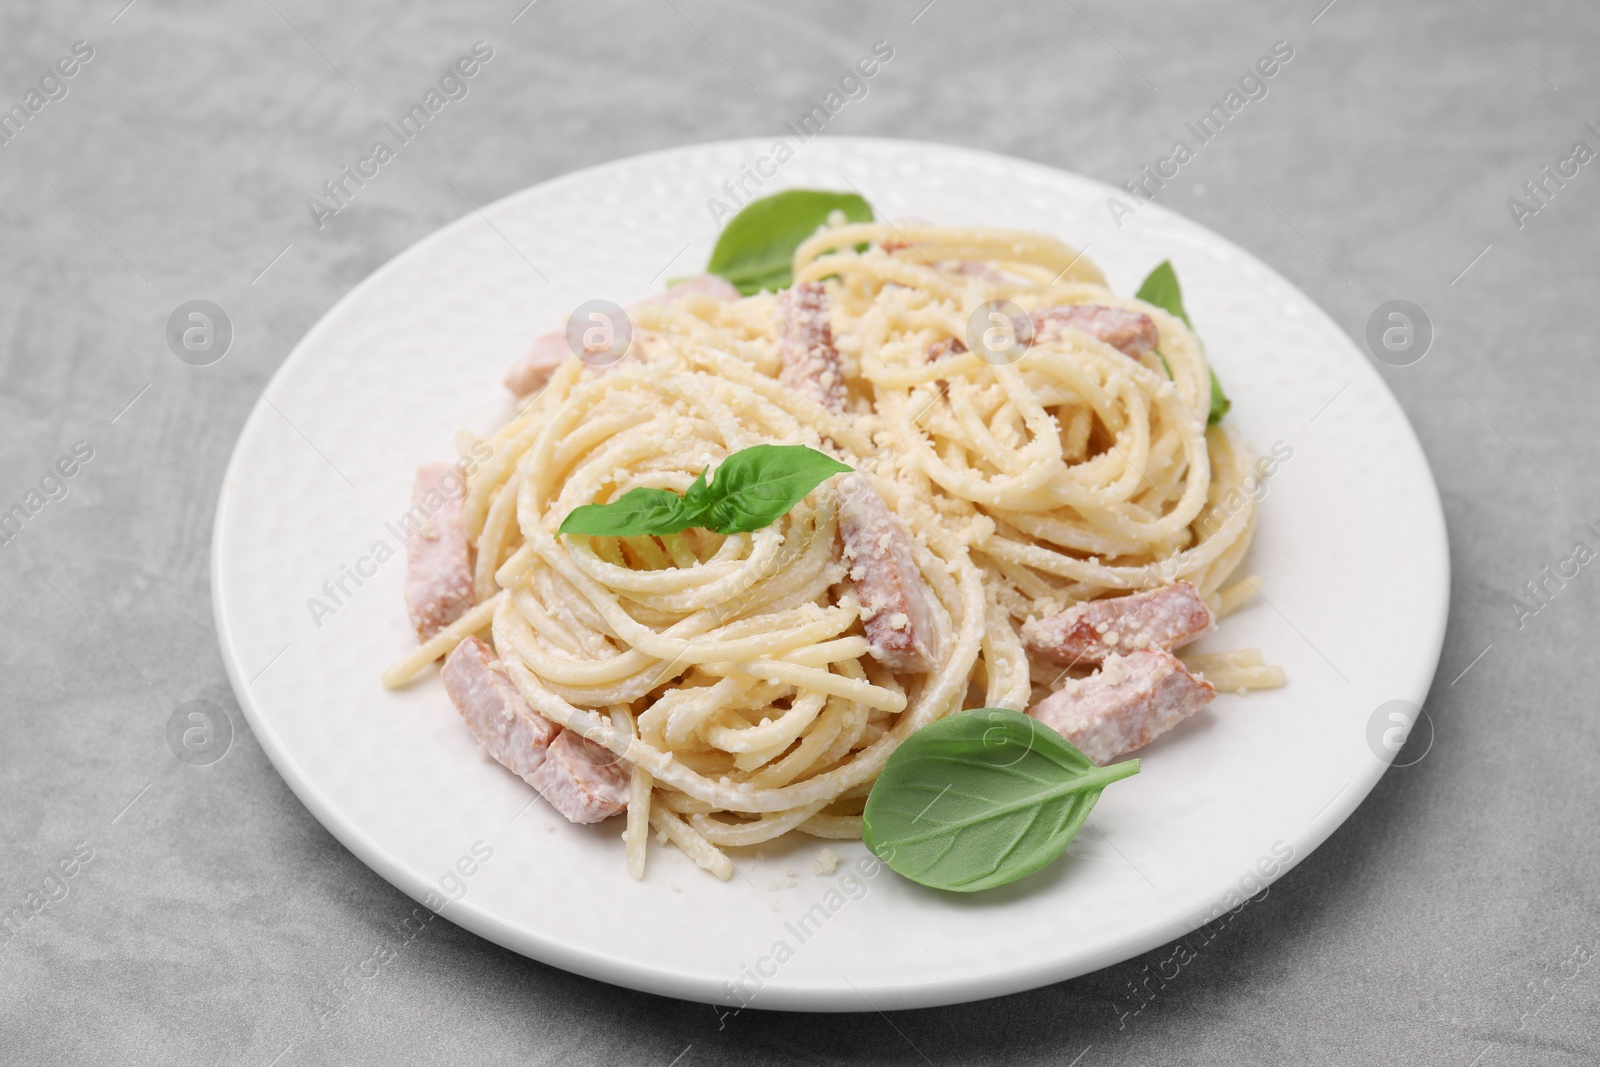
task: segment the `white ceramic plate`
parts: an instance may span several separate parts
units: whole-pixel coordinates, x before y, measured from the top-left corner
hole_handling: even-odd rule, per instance
[[[695,1000],[780,1009],[849,1010],[900,1008],[972,1000],[1035,987],[1110,965],[1182,936],[1305,857],[1359,805],[1385,768],[1367,739],[1374,711],[1395,698],[1422,703],[1438,661],[1448,602],[1447,542],[1435,485],[1407,420],[1365,356],[1303,293],[1228,241],[1153,204],[1114,226],[1104,185],[1028,162],[942,146],[832,137],[804,144],[764,187],[858,188],[884,217],[1040,229],[1087,248],[1120,292],[1131,292],[1148,269],[1169,256],[1234,407],[1228,420],[1258,451],[1293,449],[1267,487],[1251,562],[1266,595],[1229,620],[1211,648],[1257,646],[1289,672],[1288,688],[1243,697],[1230,694],[1143,752],[1143,773],[1109,790],[1065,858],[1027,880],[974,897],[927,891],[883,869],[865,878],[859,842],[835,846],[845,862],[831,877],[814,873],[811,839],[738,858],[739,875],[722,884],[670,848],[653,849],[646,881],[625,874],[618,821],[585,829],[565,824],[519,780],[482,755],[432,674],[400,694],[379,687],[380,670],[415,644],[402,606],[403,551],[388,524],[405,512],[414,467],[453,456],[457,428],[487,432],[510,412],[499,379],[526,343],[590,297],[627,303],[704,264],[717,231],[707,202],[772,151],[767,140],[697,146],[624,160],[536,186],[462,218],[402,253],[337,304],[286,360],[242,431],[218,504],[213,551],[214,613],[233,685],[258,739],[303,803],[354,853],[413,898],[450,897],[441,914],[488,939],[558,967],[630,987]],[[311,597],[335,610],[314,619]]]

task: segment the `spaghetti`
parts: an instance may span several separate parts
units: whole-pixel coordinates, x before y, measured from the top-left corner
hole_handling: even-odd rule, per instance
[[[1017,625],[1095,598],[1189,581],[1218,615],[1245,599],[1253,587],[1231,580],[1252,540],[1256,504],[1237,490],[1252,461],[1223,427],[1208,427],[1209,373],[1203,348],[1184,323],[1156,307],[1111,293],[1096,267],[1078,251],[1049,237],[1011,231],[861,224],[825,228],[796,251],[794,282],[822,286],[843,389],[837,404],[784,384],[779,298],[767,293],[729,301],[703,291],[635,308],[633,350],[613,368],[567,359],[521,413],[487,440],[492,457],[471,473],[462,516],[474,553],[473,608],[385,674],[386,684],[401,685],[470,634],[487,629],[504,670],[533,711],[607,749],[629,769],[626,840],[630,873],[642,875],[649,827],[719,876],[733,872],[723,848],[756,845],[794,830],[823,838],[859,838],[864,799],[891,752],[915,730],[967,706],[1028,708],[1063,671],[1026,648]],[[684,492],[702,470],[763,441],[827,450],[855,468],[912,536],[911,559],[929,595],[931,670],[896,674],[871,652],[862,584],[839,547],[843,478],[829,482],[768,528],[728,536],[696,528],[654,537],[561,536],[554,532],[571,510],[643,487]],[[1051,309],[1086,307],[1136,312],[1155,324],[1155,345],[1132,356],[1080,328],[1048,326]],[[969,321],[998,305],[1048,323],[1014,360],[968,349]],[[1283,673],[1252,650],[1190,658],[1222,689],[1281,686]]]

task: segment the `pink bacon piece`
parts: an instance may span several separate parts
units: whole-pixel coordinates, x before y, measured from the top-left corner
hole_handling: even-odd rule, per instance
[[[427,464],[418,469],[413,485],[412,508],[408,514],[407,569],[404,591],[409,614],[420,640],[426,640],[460,617],[472,604],[472,580],[467,539],[461,512],[465,486],[460,471],[448,464]]]
[[[1042,620],[1030,620],[1021,627],[1021,634],[1028,647],[1043,656],[1065,664],[1098,663],[1111,654],[1156,649],[1171,650],[1211,631],[1215,625],[1214,615],[1191,583],[1180,581],[1158,589],[1077,604],[1058,614]]]
[[[535,775],[547,758],[547,751],[563,729],[534,711],[509,679],[488,645],[477,637],[468,637],[446,658],[441,674],[447,693],[470,730],[493,758],[534,786]]]
[[[446,690],[464,721],[492,757],[527,782],[567,819],[575,823],[597,823],[626,809],[630,776],[628,766],[605,748],[555,724],[535,711],[518,691],[487,644],[476,637],[468,637],[449,655],[441,671]]]
[[[1207,680],[1190,673],[1172,653],[1162,650],[1108,657],[1103,667],[1088,678],[1067,680],[1061,688],[1028,710],[1029,714],[1063,735],[1098,765],[1105,765],[1126,753],[1143,747],[1207,705],[1215,696],[1215,689]]]
[[[551,331],[536,338],[525,353],[512,365],[505,378],[506,387],[517,397],[525,396],[542,387],[563,361],[574,354],[566,328]],[[647,307],[670,303],[688,295],[699,294],[723,301],[738,300],[742,294],[730,283],[717,275],[700,275],[681,281],[663,292],[651,295],[631,305],[627,310],[631,313]],[[593,369],[603,373],[610,365],[597,365]]]
[[[707,296],[720,301],[729,302],[740,299],[742,295],[734,285],[718,275],[704,274],[679,281],[663,292],[648,296],[630,305],[628,311],[636,311],[646,307],[671,303],[685,296],[696,294]]]
[[[869,654],[895,673],[925,673],[933,668],[933,643],[935,631],[931,608],[932,595],[914,561],[909,536],[878,493],[860,474],[849,474],[840,481],[841,500],[839,523],[845,558],[851,564],[850,574],[859,594]]]
[[[1075,329],[1116,348],[1132,358],[1139,360],[1156,348],[1159,341],[1158,331],[1152,319],[1144,313],[1125,309],[1098,305],[1067,305],[1036,310],[1031,315],[1036,335],[1042,335],[1047,327]]]
[[[832,341],[828,295],[821,282],[799,282],[779,295],[776,304],[778,320],[780,366],[780,380],[784,386],[802,393],[834,413],[844,411],[845,385],[838,352]]]
[[[628,801],[630,770],[628,765],[609,750],[565,728],[548,749],[543,763],[528,780],[553,807],[573,823],[595,823],[625,811]]]
[[[563,361],[573,354],[567,343],[566,333],[563,329],[549,332],[538,337],[508,371],[504,381],[507,388],[514,396],[521,397],[532,393],[543,386]]]

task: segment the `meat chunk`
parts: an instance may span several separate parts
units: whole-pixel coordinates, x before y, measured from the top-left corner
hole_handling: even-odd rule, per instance
[[[446,690],[463,719],[491,756],[531,785],[568,820],[577,823],[598,822],[626,809],[630,776],[629,767],[606,749],[552,722],[532,709],[506,674],[488,645],[476,637],[467,637],[447,658],[441,671]]]
[[[543,763],[528,780],[556,810],[573,823],[592,823],[600,821],[627,810],[630,776],[630,766],[607,749],[565,728],[550,746]]]
[[[1059,614],[1040,620],[1028,620],[1020,630],[1026,646],[1043,656],[1064,664],[1099,663],[1110,654],[1152,649],[1173,649],[1209,632],[1215,625],[1214,616],[1192,584],[1182,580],[1164,587],[1138,593],[1076,604]]]
[[[562,362],[572,354],[567,342],[566,333],[564,329],[549,332],[538,337],[508,371],[504,381],[508,390],[518,397],[526,396],[543,387]]]
[[[832,341],[829,299],[824,285],[819,282],[798,282],[778,296],[777,303],[781,384],[811,398],[829,410],[838,413],[844,410],[845,385],[838,352]]]
[[[1047,327],[1075,329],[1116,348],[1134,359],[1140,359],[1157,347],[1159,336],[1153,320],[1142,312],[1099,305],[1067,305],[1037,310],[1031,313],[1036,335],[1042,335]]]
[[[663,292],[646,297],[629,306],[629,311],[635,311],[650,306],[671,303],[685,296],[699,294],[723,301],[739,300],[742,295],[734,285],[718,275],[702,274],[676,282]]]
[[[1100,670],[1085,679],[1068,679],[1061,688],[1028,710],[1029,714],[1063,735],[1098,765],[1106,765],[1122,755],[1146,745],[1209,703],[1215,697],[1215,688],[1203,678],[1190,673],[1172,653],[1160,649],[1108,657]]]
[[[933,669],[935,630],[931,607],[932,595],[914,561],[908,534],[870,483],[858,473],[842,477],[839,523],[845,557],[858,593],[870,654],[891,671],[898,673],[923,673]]]
[[[506,386],[517,397],[525,396],[542,387],[566,358],[575,353],[566,328],[544,334],[534,340],[527,351],[510,368],[505,379]],[[651,295],[631,305],[627,310],[631,313],[649,306],[670,303],[684,296],[698,294],[725,301],[738,300],[741,295],[731,283],[716,275],[700,275],[679,282],[661,293]],[[604,371],[608,366],[595,366],[595,370]]]
[[[412,507],[407,514],[407,570],[404,593],[408,611],[420,640],[424,641],[460,617],[471,605],[472,578],[467,539],[461,511],[466,486],[459,470],[449,464],[430,464],[419,467],[413,484]]]
[[[535,776],[562,728],[534,711],[515,687],[486,643],[475,637],[468,637],[447,657],[441,672],[446,691],[470,730],[493,758],[536,788]]]

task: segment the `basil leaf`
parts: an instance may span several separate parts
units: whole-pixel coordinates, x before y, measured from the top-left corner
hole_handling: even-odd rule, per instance
[[[682,496],[663,489],[637,487],[611,503],[578,506],[565,517],[557,532],[601,536],[633,536],[675,533],[694,525],[725,534],[748,532],[766,527],[785,514],[828,477],[854,469],[809,447],[762,444],[729,455],[715,471],[703,470]]]
[[[674,533],[695,525],[695,513],[685,506],[685,499],[668,490],[641,487],[631,490],[616,500],[602,505],[590,504],[577,507],[565,517],[558,530],[562,534],[585,534],[599,536],[631,536]]]
[[[683,499],[686,507],[696,516],[701,515],[709,505],[711,501],[708,479],[710,468],[702,470],[686,491]]]
[[[1210,409],[1208,417],[1208,425],[1215,425],[1221,422],[1231,407],[1231,402],[1224,394],[1213,369],[1210,373]]]
[[[792,284],[792,260],[795,249],[824,225],[832,212],[839,209],[852,223],[873,221],[872,208],[857,194],[809,190],[789,190],[748,203],[723,229],[705,271],[725,278],[747,296],[765,289],[780,290]]]
[[[868,797],[863,820],[863,839],[869,849],[897,873],[928,887],[968,893],[1003,885],[1040,870],[1060,856],[1081,827],[1106,785],[1139,772],[1138,759],[1097,768],[1081,751],[1043,723],[1013,710],[985,708],[961,712],[929,725],[908,738],[891,755]]]
[[[1181,288],[1170,260],[1165,260],[1150,272],[1135,294],[1136,298],[1163,309],[1183,321],[1192,331],[1194,327],[1183,305]],[[1214,370],[1210,370],[1210,386],[1211,394],[1208,425],[1218,425],[1231,407],[1231,402],[1224,394]]]
[[[1170,260],[1163,260],[1144,280],[1135,295],[1137,299],[1161,308],[1181,320],[1193,331],[1193,325],[1187,314],[1182,302],[1181,288]]]
[[[699,525],[723,534],[748,532],[763,528],[784,515],[827,478],[853,468],[809,447],[763,444],[741,450],[728,457],[715,469],[703,494],[705,502]],[[690,486],[690,499],[695,499],[696,486]],[[707,479],[703,472],[696,485]]]

